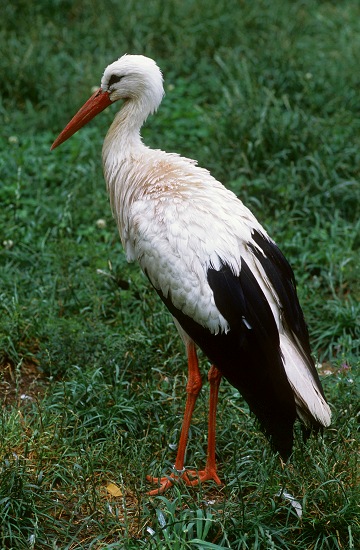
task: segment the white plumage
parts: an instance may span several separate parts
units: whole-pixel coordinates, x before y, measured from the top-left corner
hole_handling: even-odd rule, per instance
[[[148,115],[156,111],[163,97],[162,75],[154,60],[141,56],[125,55],[106,68],[99,89],[79,111],[53,144],[53,149],[113,102],[120,99],[125,100],[108,132],[103,145],[104,172],[112,208],[128,261],[137,260],[161,298],[170,310],[187,348],[189,367],[188,396],[183,427],[175,469],[183,470],[187,432],[196,398],[201,386],[194,344],[199,345],[214,364],[209,376],[211,386],[208,460],[204,471],[197,473],[199,480],[212,479],[219,483],[215,465],[215,411],[218,388],[222,374],[241,391],[275,448],[285,459],[290,455],[292,443],[292,428],[296,415],[309,428],[317,429],[330,425],[330,414],[310,352],[306,328],[296,294],[292,271],[279,250],[250,211],[240,200],[194,161],[172,153],[150,149],[141,142],[140,129]],[[165,490],[171,483],[168,477],[159,479],[160,491]],[[172,478],[182,476],[185,481],[193,484],[188,475],[174,472]]]

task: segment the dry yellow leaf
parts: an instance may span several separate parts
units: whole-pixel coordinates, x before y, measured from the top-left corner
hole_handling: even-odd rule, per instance
[[[120,488],[116,485],[113,483],[108,483],[107,487],[106,485],[106,489],[112,496],[116,497],[120,497],[122,496],[122,492]]]

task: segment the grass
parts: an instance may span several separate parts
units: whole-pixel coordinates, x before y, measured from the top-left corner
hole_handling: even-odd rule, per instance
[[[244,2],[203,0],[164,3],[159,0],[97,3],[41,0],[35,3],[20,1],[4,6],[0,34],[1,93],[0,216],[1,299],[0,348],[2,410],[0,428],[0,548],[99,549],[282,549],[340,550],[355,549],[359,541],[358,417],[360,285],[359,96],[359,6],[357,1]],[[306,446],[297,440],[291,464],[283,469],[257,429],[241,396],[226,383],[221,388],[217,450],[223,488],[206,485],[195,490],[179,485],[162,497],[148,498],[145,476],[170,470],[181,423],[186,372],[183,348],[170,319],[137,267],[126,263],[111,216],[102,175],[100,155],[102,139],[115,112],[109,109],[51,155],[48,149],[54,138],[98,83],[104,66],[125,52],[148,54],[159,62],[166,79],[166,96],[157,115],[149,120],[143,132],[147,144],[195,158],[242,198],[274,237],[294,267],[314,352],[319,359],[323,384],[333,410],[333,422],[322,438],[310,440]],[[205,388],[196,409],[186,463],[201,466],[204,460],[207,393]],[[303,506],[302,520],[278,492],[285,487]]]

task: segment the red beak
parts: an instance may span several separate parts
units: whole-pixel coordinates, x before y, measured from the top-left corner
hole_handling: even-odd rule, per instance
[[[58,136],[51,147],[51,151],[69,138],[81,128],[112,103],[108,92],[99,88],[87,101],[80,109]]]

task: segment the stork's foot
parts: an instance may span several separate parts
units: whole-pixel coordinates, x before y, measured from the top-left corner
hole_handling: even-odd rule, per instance
[[[147,493],[148,495],[153,496],[161,494],[165,492],[169,488],[179,481],[180,479],[184,479],[184,473],[173,473],[168,476],[160,477],[153,477],[149,475],[145,477],[150,483],[158,485],[158,487],[152,490]]]
[[[210,467],[205,467],[205,469],[200,471],[194,470],[187,470],[184,475],[184,480],[187,485],[195,486],[206,481],[212,480],[218,485],[222,485],[222,483],[218,476],[216,472],[216,468]]]
[[[216,468],[206,468],[200,471],[194,470],[188,470],[177,473],[173,473],[168,476],[157,478],[149,475],[146,477],[147,481],[158,485],[158,487],[148,492],[148,495],[153,496],[161,494],[180,480],[189,486],[195,486],[206,481],[213,480],[218,485],[222,484],[216,472]]]

